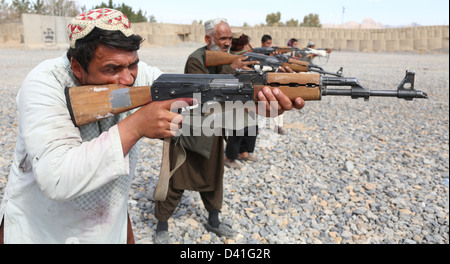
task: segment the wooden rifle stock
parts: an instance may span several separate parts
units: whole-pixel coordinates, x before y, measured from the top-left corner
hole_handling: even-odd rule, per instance
[[[146,104],[151,101],[151,86],[131,87],[114,84],[110,84],[108,85],[91,85],[66,88],[65,92],[68,108],[73,122],[75,126],[81,126],[128,111]]]
[[[206,50],[205,63],[206,67],[225,65],[231,64],[236,59],[246,55],[236,55],[230,54],[226,52]],[[307,62],[291,58],[289,58],[288,62],[282,62],[282,68],[287,66],[296,72],[307,72],[309,69],[309,63]]]
[[[291,58],[289,58],[288,63],[283,63],[283,67],[287,67],[286,66],[290,67],[293,71],[298,72],[307,72],[309,69],[309,63],[307,62]]]
[[[240,57],[243,57],[240,55],[236,55],[230,54],[226,52],[216,51],[206,50],[205,61],[205,65],[206,67],[210,67],[230,64],[235,60]]]
[[[292,50],[292,48],[288,46],[286,47],[273,47],[275,48],[277,52],[282,53],[290,53]]]

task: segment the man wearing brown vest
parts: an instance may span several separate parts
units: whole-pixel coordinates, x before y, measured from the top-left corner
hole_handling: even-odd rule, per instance
[[[166,201],[156,201],[155,208],[155,215],[158,220],[154,243],[169,243],[168,220],[178,205],[182,197],[184,190],[191,190],[198,191],[209,215],[205,228],[219,236],[224,236],[231,239],[237,234],[234,230],[220,222],[218,215],[222,207],[223,195],[224,149],[224,143],[223,136],[184,136],[182,141],[186,151],[186,160],[183,165],[176,170],[170,181]],[[245,57],[239,58],[229,65],[210,67],[205,66],[205,58],[206,50],[229,52],[231,45],[232,35],[230,27],[225,19],[215,19],[205,22],[205,41],[207,45],[194,51],[188,58],[185,67],[185,73],[192,74],[231,74],[237,69],[243,69],[250,70],[249,66],[258,62],[244,61]],[[170,156],[176,158],[178,149],[174,148],[174,142],[172,140]],[[294,107],[300,109],[305,102],[297,97]],[[267,89],[263,97],[275,99],[271,91]],[[281,100],[282,110],[288,110],[292,108],[292,104],[285,105]],[[171,164],[172,170],[175,164]]]

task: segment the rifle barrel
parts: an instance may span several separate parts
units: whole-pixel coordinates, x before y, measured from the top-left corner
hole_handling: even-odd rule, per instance
[[[428,99],[428,95],[421,91],[415,90],[412,82],[414,77],[414,73],[408,71],[406,76],[402,83],[406,81],[410,81],[412,86],[408,90],[401,85],[400,85],[397,90],[371,90],[363,87],[356,78],[350,77],[322,77],[321,81],[322,89],[322,96],[350,96],[355,99],[358,98],[363,98],[366,100],[368,100],[370,96],[385,97],[394,97],[401,98],[407,100],[411,100],[414,98],[421,98]],[[331,89],[325,88],[328,86],[350,86],[350,89]],[[408,80],[408,78],[412,78],[412,80]]]
[[[419,98],[428,99],[428,95],[425,92],[413,90],[409,91],[387,90],[367,90],[366,96],[374,97],[395,97],[399,98],[408,99]],[[350,96],[355,97],[355,89],[322,89],[322,96]],[[360,95],[356,97],[361,97]]]

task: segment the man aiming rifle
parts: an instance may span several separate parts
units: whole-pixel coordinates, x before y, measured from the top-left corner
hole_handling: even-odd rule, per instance
[[[44,61],[32,70],[23,82],[17,96],[18,120],[18,137],[5,194],[0,207],[0,234],[4,234],[0,241],[8,243],[133,243],[134,239],[130,220],[127,211],[129,194],[139,152],[138,142],[143,137],[156,139],[172,137],[183,119],[178,113],[170,112],[173,104],[181,103],[192,106],[193,99],[184,97],[171,100],[153,101],[148,97],[140,100],[146,102],[137,109],[101,117],[91,123],[75,126],[72,120],[73,114],[69,110],[75,103],[70,104],[66,98],[65,88],[89,85],[101,86],[111,84],[124,88],[111,96],[108,106],[128,109],[134,98],[130,96],[141,86],[149,86],[161,75],[161,71],[139,60],[138,51],[143,39],[134,33],[127,17],[117,10],[102,8],[85,12],[75,17],[67,27],[70,49],[61,57]],[[277,93],[267,88],[259,94],[259,100],[264,102],[277,101],[280,113],[295,107],[300,108],[305,104],[300,98],[293,104],[281,91]],[[102,100],[103,88],[91,90],[93,97],[92,105]],[[82,109],[84,114],[90,109]]]

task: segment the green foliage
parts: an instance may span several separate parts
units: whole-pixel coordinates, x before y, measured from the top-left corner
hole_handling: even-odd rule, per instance
[[[47,12],[45,6],[43,2],[43,0],[37,0],[36,3],[33,3],[33,9],[34,13],[39,14],[47,14]]]
[[[31,13],[32,8],[31,4],[29,0],[13,0],[12,2],[12,6],[15,12],[19,14],[27,13]]]
[[[319,19],[319,15],[317,14],[313,14],[311,13],[304,17],[303,22],[299,25],[302,27],[317,27],[321,28],[322,26]]]
[[[69,0],[46,0],[48,1],[40,0],[33,1],[27,0],[13,0],[9,5],[5,0],[1,0],[0,3],[1,10],[0,11],[0,21],[10,21],[16,19],[20,19],[21,15],[25,13],[30,13],[46,15],[73,17],[82,12],[90,10],[84,6],[80,8],[74,3],[77,1]],[[132,23],[143,22],[151,22],[155,23],[157,19],[152,15],[147,17],[146,13],[140,9],[138,11],[134,11],[132,7],[122,3],[122,4],[115,5],[112,0],[109,0],[108,3],[102,3],[92,8],[92,9],[99,8],[112,8],[120,11],[126,15]]]
[[[149,17],[149,21],[148,22],[152,23],[156,23],[157,22],[155,16],[154,15],[150,15]]]
[[[267,14],[266,19],[267,26],[282,26],[284,25],[281,21],[280,23],[281,17],[281,13],[279,12],[275,13]]]
[[[267,15],[266,18],[266,25],[269,26],[279,26],[294,27],[298,27],[299,25],[299,21],[296,19],[291,18],[290,20],[286,21],[286,23],[280,22],[281,18],[281,13],[279,12],[275,13],[272,13]],[[317,19],[318,21],[318,16]]]
[[[286,27],[298,27],[299,25],[299,21],[297,20],[292,19],[288,21],[286,21]]]
[[[1,6],[0,21],[6,20],[7,21],[11,20],[20,19],[21,15],[26,13],[46,15],[59,16],[66,16],[71,17],[76,15],[80,13],[79,9],[73,0],[38,0],[34,1],[26,0],[13,0],[11,4],[7,4],[4,0],[2,0],[0,4]]]

